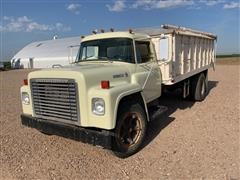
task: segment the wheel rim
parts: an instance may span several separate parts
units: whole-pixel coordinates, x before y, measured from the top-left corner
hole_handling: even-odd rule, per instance
[[[119,142],[123,147],[128,148],[136,144],[138,141],[140,137],[142,130],[142,125],[141,120],[137,113],[131,112],[133,113],[128,113],[124,118],[117,134]]]

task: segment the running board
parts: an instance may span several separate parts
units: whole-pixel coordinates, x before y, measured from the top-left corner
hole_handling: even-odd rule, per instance
[[[155,119],[160,117],[160,115],[161,115],[167,111],[169,109],[165,106],[158,105],[156,106],[150,107],[149,110],[149,120],[151,121],[155,120]]]

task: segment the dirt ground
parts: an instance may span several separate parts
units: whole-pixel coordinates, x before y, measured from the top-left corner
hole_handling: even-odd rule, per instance
[[[0,139],[1,143],[0,166],[1,170],[0,179],[116,179],[230,179],[240,179],[240,151],[239,147],[240,143],[239,125],[240,117],[240,65],[221,65],[217,65],[215,73],[211,70],[209,73],[209,83],[210,91],[208,97],[202,102],[193,103],[189,101],[185,101],[173,94],[168,94],[161,98],[161,103],[168,106],[169,110],[162,116],[149,124],[148,133],[144,147],[140,152],[126,159],[120,159],[114,156],[110,151],[72,140],[56,136],[48,136],[41,133],[36,130],[22,126],[20,122],[21,107],[19,89],[22,84],[22,80],[27,76],[28,71],[24,70],[19,70],[0,72],[0,122],[1,130]]]
[[[217,65],[240,65],[240,57],[226,57],[228,58],[225,57],[223,58],[217,58]]]

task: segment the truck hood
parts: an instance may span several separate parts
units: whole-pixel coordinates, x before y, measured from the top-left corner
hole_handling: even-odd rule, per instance
[[[136,66],[133,64],[126,63],[120,62],[101,62],[93,63],[81,62],[83,63],[74,64],[67,66],[65,66],[61,68],[45,69],[38,71],[33,72],[29,74],[29,79],[34,78],[69,78],[78,80],[80,79],[90,86],[100,85],[99,84],[101,80],[109,80],[111,84],[125,82],[130,82],[131,80],[131,75],[135,70]]]

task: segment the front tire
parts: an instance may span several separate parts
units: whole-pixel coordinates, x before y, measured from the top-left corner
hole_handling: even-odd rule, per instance
[[[122,104],[119,109],[116,127],[115,130],[115,135],[113,139],[113,151],[115,155],[121,158],[125,158],[130,156],[134,154],[139,151],[143,143],[146,134],[147,122],[146,114],[142,107],[139,103],[131,103],[127,102]]]

